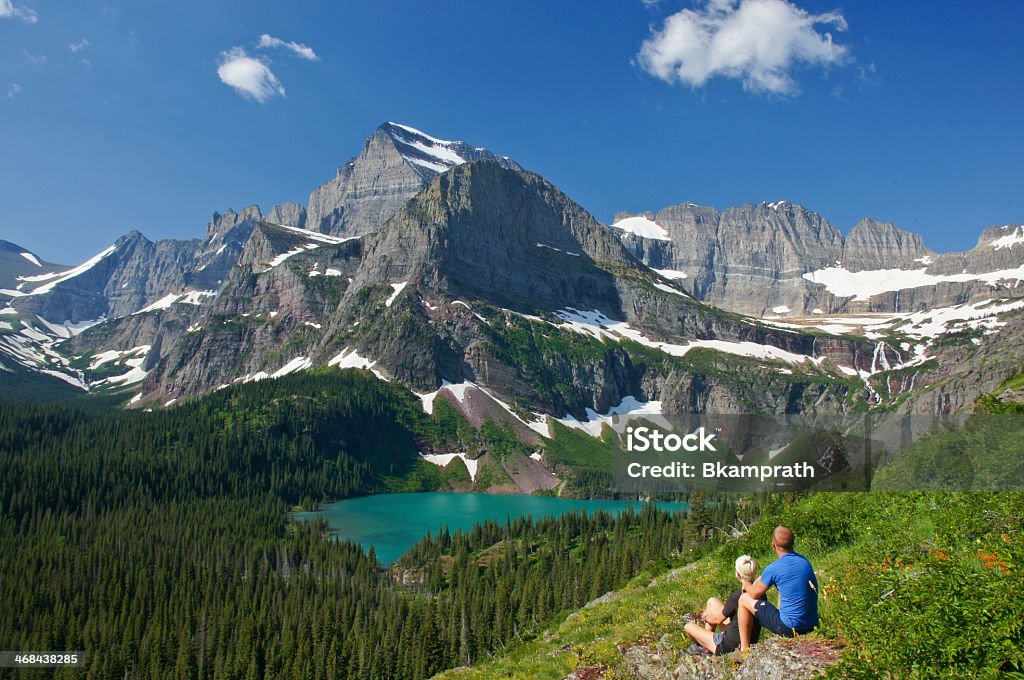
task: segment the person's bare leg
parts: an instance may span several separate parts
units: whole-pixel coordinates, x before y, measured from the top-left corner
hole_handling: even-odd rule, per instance
[[[712,653],[714,653],[716,649],[713,639],[714,633],[695,622],[691,622],[686,624],[684,628],[686,633],[697,643]]]
[[[705,623],[710,626],[710,630],[714,630],[724,622],[725,618],[723,614],[725,604],[719,598],[711,597],[708,600],[703,613]]]
[[[740,652],[745,651],[749,648],[755,614],[756,601],[745,592],[740,598],[737,613],[738,629],[740,640]]]

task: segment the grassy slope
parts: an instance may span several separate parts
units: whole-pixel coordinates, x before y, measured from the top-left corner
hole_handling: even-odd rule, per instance
[[[1024,494],[873,494],[818,494],[787,505],[783,502],[741,538],[716,548],[685,571],[649,586],[650,576],[640,577],[620,592],[619,599],[586,609],[550,627],[547,632],[471,669],[441,675],[452,678],[561,678],[581,663],[615,665],[620,659],[618,645],[658,639],[665,634],[678,643],[683,641],[681,614],[699,609],[708,595],[726,593],[735,585],[731,580],[732,562],[738,554],[751,553],[764,565],[773,557],[767,551],[771,529],[780,522],[793,527],[798,537],[798,549],[813,561],[821,588],[822,635],[848,644],[842,663],[832,671],[836,676],[874,678],[885,668],[895,677],[997,677],[999,667],[1024,666],[1024,620],[1020,615],[1020,566],[1024,556]]]

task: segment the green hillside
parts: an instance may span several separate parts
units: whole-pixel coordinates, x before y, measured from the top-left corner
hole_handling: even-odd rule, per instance
[[[708,595],[724,595],[736,586],[731,567],[736,556],[749,552],[763,565],[770,561],[770,531],[778,524],[787,524],[797,533],[797,550],[811,559],[821,583],[821,635],[846,646],[841,663],[830,671],[833,677],[878,678],[881,668],[892,677],[1023,677],[999,673],[1024,670],[1024,621],[1020,609],[1020,566],[1024,560],[1024,494],[835,493],[777,500],[765,516],[740,538],[729,541],[686,569],[661,579],[638,578],[612,601],[582,610],[506,654],[468,669],[441,674],[441,678],[561,678],[579,667],[607,669],[605,677],[624,677],[615,671],[622,660],[622,648],[667,636],[677,650],[685,648],[682,614],[700,609]]]

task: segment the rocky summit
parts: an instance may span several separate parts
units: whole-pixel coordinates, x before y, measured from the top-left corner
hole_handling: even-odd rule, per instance
[[[377,231],[409,199],[426,186],[437,175],[461,164],[481,160],[492,160],[506,167],[519,168],[514,161],[479,147],[473,147],[463,142],[442,140],[401,124],[385,123],[366,141],[360,154],[338,168],[336,177],[317,188],[310,195],[305,217],[297,216],[293,226],[309,225],[314,230],[331,234],[359,236]]]
[[[936,254],[917,236],[889,224],[864,219],[845,236],[819,214],[782,201],[717,210],[687,202],[652,213],[618,215],[611,226],[604,225],[544,178],[487,149],[437,138],[404,125],[385,123],[368,138],[359,155],[339,168],[335,178],[313,190],[307,205],[284,203],[264,214],[257,205],[214,213],[201,238],[152,241],[133,231],[74,268],[52,265],[11,243],[1,249],[0,361],[7,372],[43,374],[90,392],[119,392],[130,407],[158,407],[229,384],[274,378],[315,367],[362,368],[426,395],[441,394],[464,410],[500,414],[526,438],[545,432],[552,416],[586,430],[588,421],[629,405],[664,413],[737,412],[842,414],[885,405],[905,410],[952,412],[1002,382],[1018,362],[1024,229],[1013,225],[988,228],[969,252]],[[478,406],[466,405],[467,388]]]

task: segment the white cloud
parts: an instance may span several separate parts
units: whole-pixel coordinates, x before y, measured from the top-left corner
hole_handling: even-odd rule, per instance
[[[87,38],[83,38],[76,43],[70,43],[68,46],[69,51],[73,54],[77,54],[81,52],[87,48],[91,43]]]
[[[319,57],[311,47],[303,44],[290,41],[286,41],[266,34],[261,34],[257,48],[278,48],[282,47],[288,49],[296,55],[304,59],[315,61],[319,60]]]
[[[36,23],[38,19],[36,12],[30,8],[22,6],[15,6],[11,0],[0,0],[0,19],[9,18],[18,18],[28,23]]]
[[[741,80],[744,88],[754,93],[795,94],[798,88],[789,71],[798,64],[826,66],[843,62],[848,54],[848,47],[834,44],[830,32],[819,32],[818,26],[832,26],[839,31],[846,31],[847,23],[839,11],[813,15],[786,0],[709,0],[701,7],[683,10],[667,18],[660,29],[652,28],[652,34],[642,45],[636,60],[645,71],[669,83],[676,81],[700,88],[711,78],[719,76]]]
[[[6,94],[6,98],[10,99],[14,97],[19,94],[22,90],[22,86],[17,83],[11,83],[8,87]]]
[[[217,73],[221,81],[228,85],[241,95],[261,103],[266,101],[275,96],[285,96],[285,89],[266,63],[249,56],[242,47],[235,47],[220,54],[220,62]]]
[[[38,55],[31,53],[26,50],[22,50],[22,54],[26,62],[34,66],[41,66],[46,64],[48,60],[47,56],[43,53]]]

